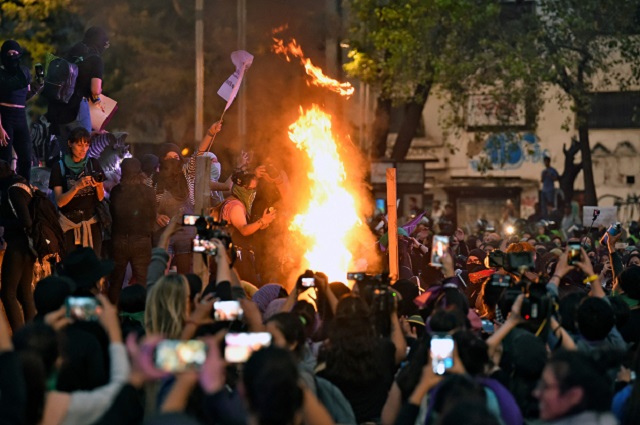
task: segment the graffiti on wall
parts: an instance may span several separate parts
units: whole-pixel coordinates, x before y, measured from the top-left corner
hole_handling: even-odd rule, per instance
[[[510,170],[519,169],[524,162],[537,163],[541,163],[544,156],[549,154],[548,150],[542,148],[536,137],[533,133],[513,134],[498,133],[489,135],[486,140],[482,152],[470,159],[470,167],[475,171],[483,172],[491,169],[498,170]]]

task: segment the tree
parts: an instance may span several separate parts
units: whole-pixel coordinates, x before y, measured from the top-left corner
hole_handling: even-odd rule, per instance
[[[406,156],[419,124],[424,106],[434,86],[448,79],[448,71],[458,65],[456,75],[461,76],[459,70],[476,71],[465,65],[470,47],[476,45],[479,39],[478,35],[493,32],[480,30],[495,27],[491,23],[496,21],[499,10],[493,1],[408,0],[404,1],[349,0],[349,38],[351,63],[345,65],[346,71],[351,75],[374,87],[378,92],[373,135],[374,156],[379,157],[384,155],[389,127],[389,116],[392,104],[403,105],[404,112],[403,121],[392,154],[393,159],[402,160]],[[461,63],[448,59],[451,52],[456,52],[450,58],[460,59]]]
[[[82,31],[82,26],[78,10],[73,5],[71,0],[46,0],[31,2],[12,0],[5,0],[0,5],[0,40],[15,39],[25,50],[22,63],[30,67],[35,63],[44,63],[46,52],[57,52],[61,46],[69,45]],[[39,101],[37,105],[30,108],[31,112],[45,112],[44,102]]]
[[[589,137],[589,118],[594,93],[600,90],[626,90],[638,84],[640,65],[640,7],[637,0],[545,0],[540,2],[537,17],[537,42],[535,46],[539,51],[538,57],[545,71],[539,80],[562,88],[562,94],[556,99],[560,102],[569,103],[575,117],[583,168],[586,205],[597,205],[596,189],[594,184]]]

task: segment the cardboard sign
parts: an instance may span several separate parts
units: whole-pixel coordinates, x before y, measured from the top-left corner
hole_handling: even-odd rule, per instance
[[[238,92],[244,76],[245,71],[251,66],[254,56],[245,51],[236,51],[231,54],[232,61],[236,67],[236,71],[224,82],[218,91],[217,94],[227,101],[225,108],[225,112],[228,109],[234,100]]]
[[[101,102],[95,103],[88,101],[89,105],[92,128],[95,131],[102,131],[113,117],[118,108],[116,101],[102,94],[100,96]]]
[[[583,206],[583,226],[588,227],[593,223],[593,227],[597,228],[601,226],[608,227],[612,224],[618,221],[617,216],[617,207],[603,207]],[[601,212],[593,222],[594,214],[594,210],[598,210]]]

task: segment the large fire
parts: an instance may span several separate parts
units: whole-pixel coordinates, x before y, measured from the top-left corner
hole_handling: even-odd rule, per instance
[[[296,146],[308,156],[311,164],[307,174],[309,181],[311,198],[306,206],[301,208],[301,212],[294,217],[289,230],[302,236],[306,247],[304,257],[308,263],[307,267],[326,273],[330,280],[345,281],[346,275],[352,265],[352,254],[349,249],[353,245],[360,220],[355,196],[347,188],[347,173],[338,152],[338,148],[332,133],[331,117],[320,109],[317,105],[313,105],[308,111],[301,110],[301,117],[289,127],[289,136]]]
[[[298,206],[298,211],[288,228],[296,238],[301,240],[305,250],[304,257],[306,264],[302,267],[324,272],[331,281],[345,281],[347,272],[351,270],[360,271],[365,265],[354,266],[353,254],[357,249],[358,244],[370,239],[370,233],[360,218],[363,204],[356,194],[353,183],[348,181],[354,176],[348,176],[345,167],[345,161],[340,157],[338,146],[333,134],[331,117],[315,104],[306,111],[300,108],[301,114],[299,119],[289,127],[289,138],[309,159],[309,167],[307,171],[309,200]],[[326,88],[346,98],[354,94],[354,88],[348,83],[343,83],[328,77],[305,56],[301,48],[294,39],[286,45],[282,39],[274,37],[273,51],[284,56],[288,62],[291,56],[298,57],[313,85]],[[350,164],[352,171],[359,160],[350,157]],[[282,31],[285,27],[274,30],[274,34]]]
[[[271,47],[275,53],[284,55],[287,61],[291,61],[289,55],[291,55],[298,58],[305,68],[306,72],[311,78],[311,83],[317,86],[326,88],[343,96],[348,97],[352,95],[355,89],[348,83],[341,83],[325,75],[320,68],[312,64],[310,58],[305,58],[302,49],[297,43],[295,39],[285,45],[284,41],[276,37],[273,38],[275,44]]]

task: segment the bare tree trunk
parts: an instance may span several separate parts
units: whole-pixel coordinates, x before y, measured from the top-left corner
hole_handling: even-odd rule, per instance
[[[583,108],[578,107],[577,116],[579,125],[578,128],[580,148],[582,158],[584,182],[585,197],[584,201],[586,206],[597,206],[597,197],[593,174],[593,169],[589,138],[589,122],[588,115]]]
[[[377,159],[385,157],[387,143],[387,139],[389,131],[391,110],[392,104],[391,100],[386,98],[378,97],[377,100],[373,125],[372,132],[372,148],[371,157]]]
[[[580,144],[577,140],[572,139],[569,149],[563,146],[563,151],[565,158],[563,172],[559,179],[561,189],[564,195],[565,205],[570,204],[573,198],[574,188],[574,184],[578,174],[582,168],[583,164],[581,163],[576,164],[574,162],[576,154],[580,151]]]
[[[399,161],[405,159],[416,133],[431,86],[431,82],[426,84],[420,84],[416,89],[414,99],[405,105],[403,120],[391,155],[394,160]]]

